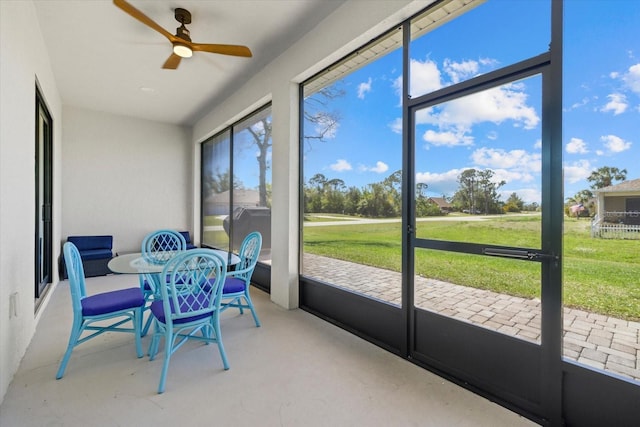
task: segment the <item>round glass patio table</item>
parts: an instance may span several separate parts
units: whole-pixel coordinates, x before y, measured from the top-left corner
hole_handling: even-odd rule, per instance
[[[162,273],[165,263],[157,263],[151,262],[142,256],[142,253],[138,252],[136,253],[132,253],[119,255],[111,259],[108,264],[108,268],[114,273],[129,274],[147,274]],[[232,266],[240,262],[240,258],[235,254],[223,250],[211,249],[223,258],[227,260],[227,265]],[[181,253],[183,252],[177,252],[174,254]]]

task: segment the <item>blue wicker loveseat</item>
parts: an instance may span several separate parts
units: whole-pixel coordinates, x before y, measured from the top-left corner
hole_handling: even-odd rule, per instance
[[[85,276],[90,277],[106,275],[111,273],[107,266],[108,262],[113,256],[112,247],[113,249],[113,236],[109,235],[98,235],[94,236],[69,236],[67,241],[72,242],[77,248],[80,254],[82,260]],[[67,278],[66,268],[63,261],[62,270],[63,279]]]

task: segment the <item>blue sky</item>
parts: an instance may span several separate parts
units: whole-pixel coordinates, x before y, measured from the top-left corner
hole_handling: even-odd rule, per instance
[[[627,179],[640,178],[640,27],[640,2],[632,0],[570,0],[565,3],[564,114],[563,156],[566,198],[590,186],[585,177],[600,166],[611,166],[628,170]],[[533,77],[421,111],[416,115],[415,140],[417,181],[428,183],[429,196],[453,195],[457,187],[457,176],[466,168],[492,169],[496,180],[506,182],[501,191],[503,201],[514,191],[526,202],[540,202],[541,76]],[[411,95],[417,96],[545,52],[550,41],[549,4],[544,0],[490,0],[467,14],[413,41],[411,47]],[[400,119],[401,51],[395,51],[349,75],[339,85],[346,93],[329,107],[341,116],[340,125],[326,142],[314,142],[305,147],[304,175],[306,180],[318,172],[330,179],[342,179],[347,186],[364,187],[367,183],[378,182],[401,168],[401,123]]]

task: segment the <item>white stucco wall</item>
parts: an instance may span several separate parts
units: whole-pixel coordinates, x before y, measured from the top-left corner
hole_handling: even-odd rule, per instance
[[[61,240],[65,242],[68,235],[105,234],[114,236],[114,252],[140,250],[140,242],[147,233],[160,228],[167,228],[191,231],[192,204],[191,193],[193,164],[191,155],[190,130],[184,127],[65,106],[63,110],[63,133],[64,137],[62,183],[64,190],[62,201],[63,216]]]
[[[0,403],[35,331],[39,315],[34,310],[33,266],[34,262],[34,133],[35,87],[38,82],[54,122],[54,179],[53,224],[54,257],[53,286],[57,285],[57,260],[60,254],[60,244],[70,234],[113,234],[115,251],[136,250],[145,232],[164,227],[188,229],[199,235],[199,142],[266,102],[273,101],[273,214],[272,235],[277,237],[272,244],[272,300],[283,307],[294,308],[298,302],[298,137],[297,84],[429,4],[432,0],[350,0],[249,81],[231,97],[196,123],[192,129],[101,113],[62,105],[40,30],[33,1],[0,1]],[[16,316],[9,314],[11,295],[17,295]],[[39,310],[46,308],[46,297]]]
[[[347,2],[288,50],[257,74],[232,96],[196,123],[193,134],[194,142],[194,154],[199,152],[198,143],[268,101],[272,101],[273,136],[272,171],[273,198],[272,203],[272,245],[271,300],[286,308],[298,307],[298,176],[299,172],[298,125],[298,84],[425,7],[433,1],[373,0],[366,1],[352,0]],[[198,195],[194,193],[194,200],[198,203]],[[197,180],[194,188],[200,188]]]
[[[3,397],[36,328],[38,316],[34,311],[34,198],[35,178],[34,174],[35,146],[34,136],[35,122],[35,97],[37,80],[53,119],[54,143],[54,158],[53,221],[59,223],[61,215],[60,200],[61,188],[59,183],[61,126],[61,102],[38,23],[34,6],[31,1],[0,1],[0,342],[0,402]],[[59,226],[53,230],[54,240],[59,238],[60,230]],[[15,309],[10,311],[12,295],[16,304]],[[46,297],[40,307],[40,313],[46,306]]]

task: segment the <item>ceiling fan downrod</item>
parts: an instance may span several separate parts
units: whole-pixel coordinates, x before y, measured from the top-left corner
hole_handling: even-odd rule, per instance
[[[175,19],[182,25],[176,29],[176,36],[184,40],[191,42],[190,34],[189,30],[185,26],[185,24],[190,24],[192,21],[190,12],[185,9],[180,8],[176,8],[174,13]]]

